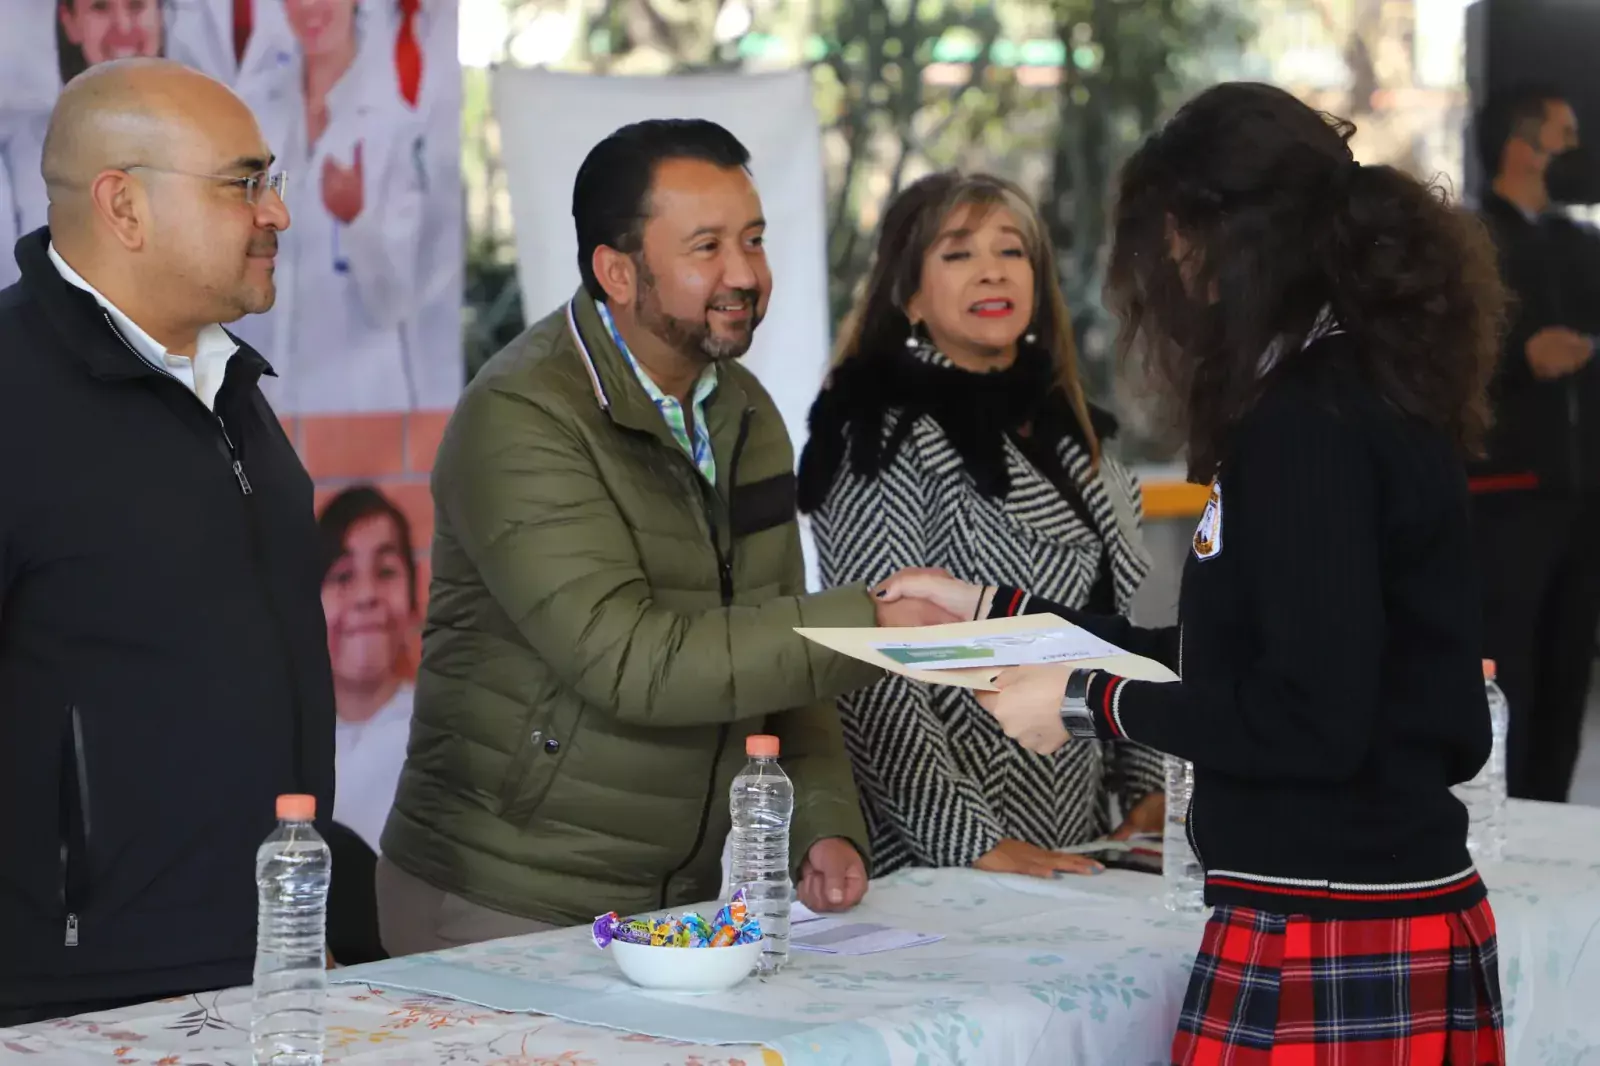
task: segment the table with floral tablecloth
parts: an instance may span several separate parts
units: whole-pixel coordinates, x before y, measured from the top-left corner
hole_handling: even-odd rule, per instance
[[[857,958],[797,953],[788,969],[772,980],[750,980],[726,997],[696,997],[646,993],[626,984],[581,928],[336,971],[328,1006],[328,1063],[406,1066],[896,1066],[900,1064],[1163,1064],[1203,919],[1170,914],[1158,904],[1159,878],[1127,872],[1045,881],[962,870],[906,870],[874,883],[861,917],[944,936],[927,946]],[[1499,922],[1512,1066],[1600,1066],[1600,810],[1514,803],[1509,861],[1485,868]],[[0,1066],[247,1066],[248,990],[239,989],[0,1032]],[[537,1004],[541,1013],[497,1011],[471,1002]],[[453,996],[422,995],[415,988],[451,988]]]

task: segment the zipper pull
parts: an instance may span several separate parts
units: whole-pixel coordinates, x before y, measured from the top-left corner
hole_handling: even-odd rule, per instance
[[[79,943],[79,921],[76,913],[67,914],[65,929],[64,946],[69,947],[76,947]]]
[[[232,469],[235,474],[241,488],[242,494],[247,496],[253,494],[253,489],[244,471],[240,460],[235,459],[232,464]]]

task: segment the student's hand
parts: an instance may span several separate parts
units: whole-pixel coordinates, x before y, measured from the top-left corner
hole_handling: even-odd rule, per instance
[[[1070,738],[1059,714],[1072,667],[1031,665],[1010,668],[999,672],[995,682],[998,691],[976,692],[977,701],[995,717],[1007,735],[1029,750],[1041,755],[1050,755]]]
[[[1121,825],[1109,837],[1113,840],[1125,840],[1142,833],[1163,833],[1166,807],[1163,792],[1153,792],[1146,796],[1131,808]]]
[[[1043,878],[1053,877],[1057,872],[1079,875],[1091,875],[1103,872],[1104,867],[1098,862],[1084,856],[1062,854],[1041,848],[1020,840],[1006,838],[1001,840],[989,851],[973,862],[975,868],[989,872],[1020,874]]]
[[[935,605],[952,616],[952,620],[967,621],[981,617],[981,611],[986,608],[994,590],[960,581],[943,569],[925,568],[908,568],[900,571],[883,582],[874,589],[874,594],[882,604],[892,604],[910,600],[916,600]]]
[[[866,869],[862,857],[847,839],[834,837],[821,839],[811,846],[801,867],[801,879],[796,891],[797,898],[812,911],[822,913],[848,910],[859,904],[867,889]]]
[[[1588,362],[1593,355],[1594,347],[1590,340],[1572,330],[1562,327],[1548,327],[1537,332],[1526,342],[1525,353],[1527,361],[1535,377],[1544,380],[1562,377],[1575,372]]]

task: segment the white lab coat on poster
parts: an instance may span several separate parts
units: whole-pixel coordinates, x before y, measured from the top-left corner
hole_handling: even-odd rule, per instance
[[[453,407],[462,385],[461,339],[465,248],[463,197],[460,170],[461,110],[461,72],[458,58],[459,6],[454,0],[422,0],[413,25],[423,55],[422,78],[414,111],[422,123],[428,186],[419,241],[418,312],[404,327],[409,349],[423,353],[417,363],[417,403],[423,408]],[[394,68],[394,52],[402,17],[397,0],[370,0],[364,11],[364,42],[375,66],[385,62]],[[398,73],[394,74],[395,94],[401,101]]]
[[[50,112],[61,87],[55,35],[58,3],[54,0],[27,0],[27,2],[8,4],[4,19],[4,30],[0,34],[0,110],[22,112]]]
[[[336,777],[337,783],[333,819],[358,834],[376,853],[381,851],[380,838],[391,808],[405,760],[414,703],[413,685],[403,684],[386,705],[365,722],[338,721],[335,729]]]
[[[276,277],[278,298],[270,313],[240,322],[240,335],[267,356],[279,376],[262,381],[276,410],[283,414],[353,413],[407,410],[417,406],[418,355],[407,325],[418,309],[419,244],[427,186],[421,122],[401,100],[383,65],[366,63],[360,55],[328,96],[329,124],[315,145],[309,145],[300,76],[272,86],[262,99],[248,100],[289,178],[290,229],[281,235]],[[363,163],[363,203],[360,213],[347,225],[330,214],[323,201],[321,176],[325,160],[351,167],[360,143]]]
[[[279,80],[291,80],[298,75],[298,51],[280,0],[252,0],[251,32],[242,57],[236,58],[233,40],[233,0],[167,0],[165,54],[229,86],[244,99],[263,96],[266,89]]]
[[[48,199],[40,167],[43,140],[49,118],[48,112],[0,112],[0,289],[8,287],[21,276],[13,254],[16,242],[22,236],[45,224],[47,217]]]
[[[423,56],[423,75],[418,103],[418,111],[426,111],[431,102],[442,100],[454,110],[454,103],[459,100],[459,62],[458,58],[459,6],[454,0],[421,0],[413,25]],[[365,0],[362,9],[364,46],[370,42],[372,51],[394,67],[394,48],[403,17],[397,0]],[[459,113],[453,115],[455,137],[459,136]]]
[[[14,283],[21,274],[13,256],[16,239],[45,224],[48,201],[41,172],[42,146],[50,115],[61,88],[56,36],[57,0],[32,0],[7,11],[0,37],[0,289]]]

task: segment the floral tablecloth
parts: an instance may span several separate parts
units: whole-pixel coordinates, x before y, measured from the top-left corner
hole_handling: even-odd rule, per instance
[[[726,998],[646,994],[625,983],[583,930],[568,930],[338,972],[340,978],[371,978],[329,989],[328,1062],[402,1066],[878,1066],[953,1064],[1083,1063],[1134,1066],[1163,1063],[1199,934],[1201,917],[1168,915],[1155,900],[1159,879],[1128,872],[1048,882],[961,870],[912,870],[873,883],[863,917],[945,936],[938,944],[861,958],[799,954],[779,978],[748,982]],[[1516,803],[1509,861],[1485,869],[1500,927],[1512,1066],[1600,1066],[1600,810]],[[0,1032],[0,1066],[247,1066],[248,990],[235,990]],[[503,1013],[457,999],[406,992],[394,984],[426,986],[442,978],[463,983],[479,999],[550,997],[560,1013],[599,1025],[525,1013]]]

